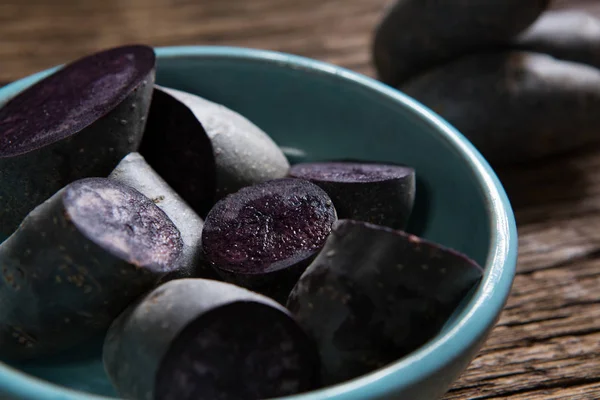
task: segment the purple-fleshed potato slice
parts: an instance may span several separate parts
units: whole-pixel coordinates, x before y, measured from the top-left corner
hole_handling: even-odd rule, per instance
[[[323,245],[336,218],[336,213],[330,197],[319,187],[305,180],[289,178],[282,178],[247,187],[220,200],[209,213],[206,219],[202,235],[202,242],[205,258],[226,280],[267,295],[284,304],[290,291],[303,271]]]
[[[214,204],[216,193],[216,173],[215,158],[211,142],[202,124],[199,120],[190,104],[178,96],[177,92],[155,85],[146,128],[139,151],[150,165],[201,217],[205,216]]]
[[[106,331],[114,319],[135,299],[155,286],[160,278],[175,269],[183,247],[179,231],[165,213],[149,199],[131,187],[106,178],[86,178],[71,183],[32,211],[14,233],[0,245],[0,263],[2,270],[0,283],[0,359],[19,360],[51,355],[70,348]]]
[[[403,229],[407,223],[412,210],[415,196],[415,170],[408,166],[383,163],[352,161],[331,161],[329,162],[316,162],[296,164],[291,167],[289,175],[292,177],[311,181],[327,192],[333,202],[339,218],[359,220],[393,228]]]
[[[118,393],[123,397],[144,400],[262,399],[294,394],[314,389],[319,385],[319,360],[315,344],[296,323],[285,308],[269,298],[228,283],[201,279],[181,279],[161,285],[128,309],[113,323],[105,339],[103,355],[105,368]]]
[[[308,334],[317,342],[322,362],[323,384],[329,385],[348,380],[380,368],[412,352],[436,335],[471,289],[478,283],[483,271],[474,261],[454,251],[403,232],[359,221],[339,220],[335,225],[323,249],[301,277],[291,293],[287,303],[288,308]]]
[[[2,203],[0,210],[0,238],[4,239],[14,231],[26,215],[35,207],[69,183],[81,178],[108,175],[124,156],[137,149],[141,140],[151,99],[155,70],[155,55],[152,48],[140,45],[133,45],[110,49],[82,58],[67,65],[28,88],[7,102],[0,110],[0,196]]]

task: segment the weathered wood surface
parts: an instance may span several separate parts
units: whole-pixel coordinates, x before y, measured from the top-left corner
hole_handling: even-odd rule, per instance
[[[520,261],[512,295],[498,324],[479,355],[447,395],[446,399],[556,399],[587,400],[600,399],[600,148],[499,172],[515,208],[520,234]],[[373,76],[369,53],[372,31],[388,0],[127,0],[80,1],[76,0],[0,0],[0,81],[12,80],[99,49],[125,43],[142,42],[154,45],[210,44],[235,45],[285,51],[328,61]],[[600,15],[600,0],[557,0],[554,6],[584,7]]]

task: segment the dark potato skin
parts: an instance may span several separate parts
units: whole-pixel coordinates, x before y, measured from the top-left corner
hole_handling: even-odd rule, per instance
[[[329,195],[333,202],[339,218],[359,220],[398,229],[405,228],[413,207],[415,195],[415,170],[407,166],[359,161],[330,161],[326,162],[303,163],[293,165],[290,170],[290,177],[309,180],[320,187]]]
[[[192,277],[217,278],[216,272],[202,259],[201,237],[203,221],[187,203],[153,170],[139,153],[129,153],[117,166],[109,176],[109,179],[113,179],[134,188],[154,202],[171,220],[180,232],[183,243],[182,255],[177,259],[177,267],[166,279],[176,277]]]
[[[548,54],[556,58],[600,67],[600,19],[588,13],[577,10],[558,10],[545,12],[534,24],[517,38],[513,47],[523,50]]]
[[[215,203],[216,189],[216,167],[212,144],[203,126],[187,103],[183,99],[179,99],[177,94],[165,88],[155,85],[146,128],[139,151],[158,174],[203,218]]]
[[[155,56],[152,48],[145,46],[126,46],[94,54],[73,62],[27,89],[7,102],[0,110],[0,197],[2,201],[0,209],[0,239],[4,239],[12,233],[23,219],[32,209],[66,185],[78,179],[93,176],[107,176],[123,157],[132,151],[136,151],[141,141],[152,93],[155,71]]]
[[[221,375],[235,379],[238,373],[252,374],[258,379],[266,379],[261,371],[277,369],[293,360],[302,368],[293,370],[287,378],[299,382],[298,391],[310,390],[318,386],[319,372],[319,361],[315,345],[298,326],[285,308],[269,298],[228,283],[199,279],[182,279],[161,285],[129,308],[114,321],[106,337],[103,354],[106,371],[121,396],[143,400],[166,399],[186,399],[180,395],[172,396],[180,390],[197,393],[195,399],[236,398],[255,399],[250,393],[251,387],[241,380],[236,380],[234,385],[227,385],[217,398],[206,388],[198,394],[199,379],[188,379],[185,384],[172,382],[169,375],[183,365],[171,363],[178,352],[177,346],[190,349],[189,355],[195,347],[194,334],[197,328],[210,327],[215,320],[230,321],[232,313],[241,319],[261,313],[270,323],[257,319],[257,324],[245,323],[239,326],[233,322],[228,330],[241,334],[240,340],[271,336],[269,332],[274,326],[279,326],[287,335],[291,345],[286,352],[279,343],[271,343],[271,352],[264,353],[260,366],[246,364],[242,361],[237,367],[224,371],[219,368],[220,363],[237,356],[240,347],[230,347],[226,356],[222,353],[214,357],[206,351],[200,354],[200,360],[218,381]],[[264,393],[264,382],[250,382],[266,397],[275,393]],[[219,347],[219,340],[208,334],[204,339]],[[247,391],[243,396],[239,392]]]
[[[290,295],[287,306],[303,328],[316,340],[322,362],[323,384],[330,385],[351,379],[385,366],[418,348],[436,335],[466,295],[482,277],[482,270],[477,264],[463,255],[403,232],[359,221],[339,220],[335,225],[323,249],[304,273]]]
[[[289,162],[277,144],[263,131],[246,118],[235,111],[192,94],[174,89],[157,86],[158,89],[184,105],[190,110],[202,125],[211,142],[216,166],[216,201],[244,187],[270,180],[285,177],[289,168]],[[143,143],[141,152],[147,159],[150,165],[154,166],[154,161],[148,157],[148,151]],[[205,209],[199,214],[204,218],[209,209]],[[199,180],[203,177],[191,177]],[[159,174],[164,175],[157,167]],[[169,182],[168,178],[164,179]]]
[[[488,161],[495,165],[519,163],[569,151],[599,142],[598,129],[600,122],[600,70],[583,64],[555,59],[547,55],[528,52],[509,51],[503,52],[471,55],[440,67],[419,76],[399,87],[401,91],[423,103],[451,123],[475,145]]]
[[[2,269],[0,282],[0,360],[21,360],[56,354],[79,344],[106,331],[114,318],[139,296],[154,287],[159,279],[174,268],[183,246],[180,234],[164,212],[147,198],[130,187],[106,178],[87,178],[70,184],[36,208],[28,215],[15,233],[0,245],[0,265]]]
[[[269,296],[284,304],[290,291],[304,270],[321,248],[325,241],[337,216],[333,203],[325,191],[309,181],[292,178],[282,178],[247,187],[219,201],[207,216],[202,234],[203,251],[206,259],[225,280]]]
[[[548,6],[550,0],[397,0],[387,11],[376,29],[373,45],[373,56],[379,79],[392,86],[397,86],[412,77],[427,70],[441,65],[457,57],[508,43],[518,34],[530,25]]]

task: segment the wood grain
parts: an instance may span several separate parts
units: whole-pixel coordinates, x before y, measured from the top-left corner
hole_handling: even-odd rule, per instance
[[[446,396],[446,400],[469,399],[554,399],[591,400],[600,399],[600,221],[600,148],[590,148],[585,151],[498,171],[515,209],[520,235],[519,266],[512,294],[499,322],[479,355]],[[0,81],[9,81],[103,48],[126,43],[140,42],[156,45],[213,44],[245,46],[283,51],[325,60],[372,76],[374,72],[370,62],[369,47],[374,27],[389,0],[201,0],[104,0],[96,2],[77,0],[50,2],[43,0],[0,0]],[[600,16],[600,2],[592,0],[556,0],[554,7],[571,7],[587,9]]]

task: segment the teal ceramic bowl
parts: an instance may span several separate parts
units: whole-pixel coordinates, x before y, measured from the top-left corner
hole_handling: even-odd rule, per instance
[[[517,259],[517,232],[511,208],[501,184],[485,160],[461,134],[434,113],[405,95],[371,79],[332,65],[300,57],[266,51],[221,47],[172,47],[156,49],[159,61],[157,83],[191,92],[228,106],[244,115],[261,127],[295,160],[319,160],[333,158],[351,158],[400,162],[416,167],[418,179],[415,213],[408,230],[468,254],[486,269],[481,283],[464,302],[439,334],[420,349],[384,368],[343,384],[288,398],[296,400],[344,400],[393,399],[422,400],[439,398],[471,361],[496,321],[510,291]],[[0,363],[0,399],[88,400],[115,396],[103,371],[99,345],[77,350],[67,356],[27,365],[11,366]],[[0,90],[0,104],[32,83],[51,72],[46,71],[16,82]]]

